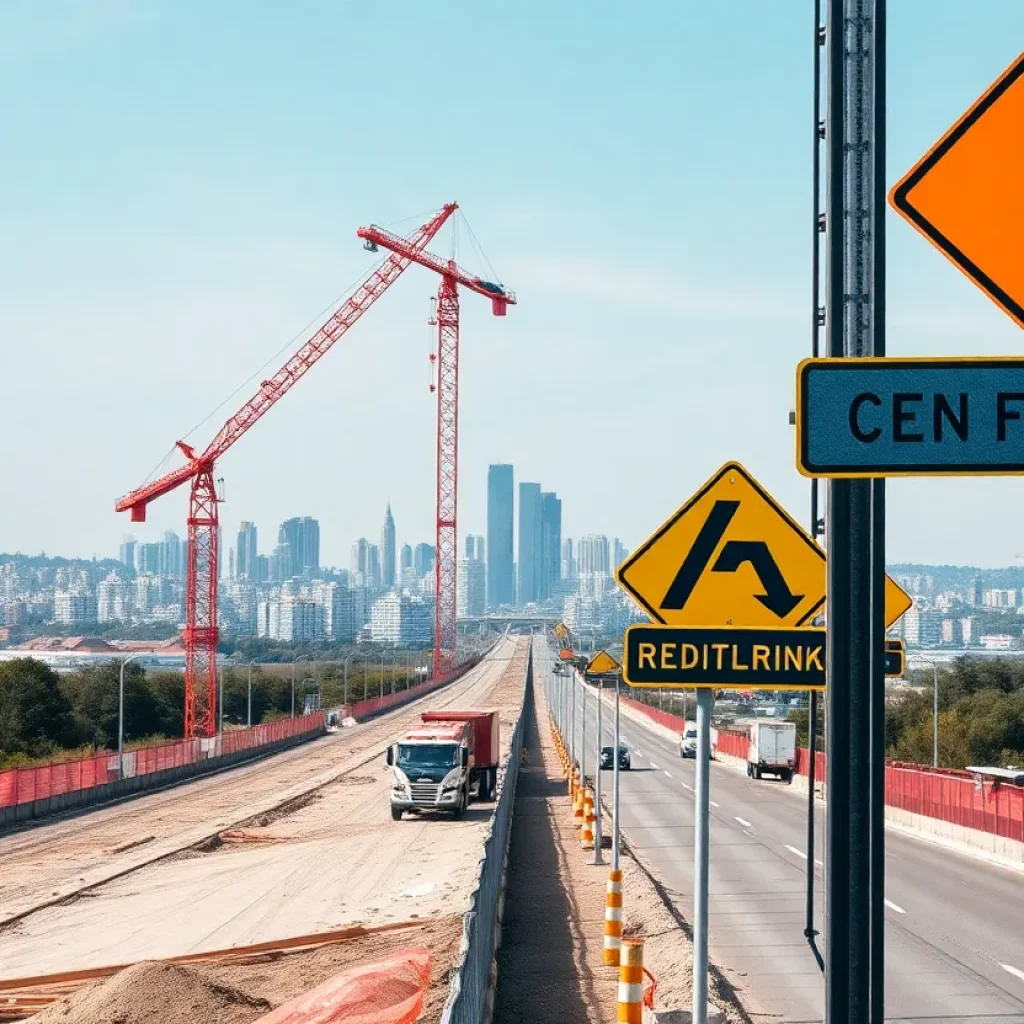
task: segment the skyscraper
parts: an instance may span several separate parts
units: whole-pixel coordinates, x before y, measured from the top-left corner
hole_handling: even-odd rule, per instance
[[[513,547],[514,500],[513,477],[513,466],[508,464],[494,464],[489,467],[488,477],[487,532],[487,569],[486,573],[487,605],[491,609],[515,605],[515,573]]]
[[[402,545],[400,555],[400,569],[404,570],[413,566],[413,548],[407,543]]]
[[[278,567],[278,578],[285,579],[300,575],[311,576],[319,572],[319,521],[307,516],[291,518],[280,525],[278,536],[278,546],[281,551]]]
[[[519,485],[518,579],[517,603],[520,607],[543,599],[541,586],[543,542],[543,507],[540,483],[523,483]]]
[[[554,492],[545,492],[541,494],[542,517],[541,556],[541,568],[538,589],[538,599],[547,599],[555,593],[556,585],[561,578],[561,502]]]
[[[391,510],[390,503],[388,503],[381,535],[382,569],[384,587],[390,589],[394,587],[396,580],[396,548],[395,525]]]
[[[571,538],[567,538],[562,541],[561,560],[561,575],[563,580],[574,580],[576,576],[576,563],[574,555],[573,542]]]
[[[257,530],[255,524],[244,520],[240,525],[237,541],[236,554],[236,572],[239,577],[244,577],[256,582],[255,561],[258,555],[257,546]]]
[[[136,567],[136,553],[137,543],[134,537],[126,536],[120,546],[119,559],[121,563],[134,570]]]
[[[425,575],[431,571],[436,556],[436,552],[434,546],[426,543],[418,543],[414,549],[413,562],[413,566],[416,573],[419,577]]]
[[[600,572],[605,574],[609,573],[610,552],[608,538],[602,535],[589,535],[581,537],[577,544],[576,563],[577,574]]]
[[[613,542],[612,555],[612,565],[611,567],[613,572],[625,561],[628,556],[628,549],[620,542],[619,538],[615,538]]]

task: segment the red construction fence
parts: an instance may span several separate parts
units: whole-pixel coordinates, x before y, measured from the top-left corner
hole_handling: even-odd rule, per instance
[[[116,782],[120,779],[149,774],[268,745],[293,736],[324,730],[324,713],[318,712],[311,715],[278,721],[205,739],[183,740],[126,752],[120,767],[117,752],[100,754],[72,761],[48,764],[32,768],[17,768],[0,772],[0,807],[8,807]]]
[[[977,779],[972,773],[897,762],[887,762],[885,777],[885,801],[888,806],[1010,839],[1024,842],[1024,788],[988,779]],[[749,735],[742,732],[719,729],[715,731],[714,752],[746,760],[749,748]],[[657,723],[677,732],[682,731],[684,719],[623,696],[621,702]],[[810,751],[804,747],[797,750],[797,773],[807,777]],[[818,750],[815,767],[816,779],[824,783],[826,770],[826,755]]]
[[[428,694],[462,675],[480,662],[481,656],[473,656],[456,668],[453,673],[427,681],[412,687],[350,704],[341,708],[342,716],[362,720],[376,715]]]

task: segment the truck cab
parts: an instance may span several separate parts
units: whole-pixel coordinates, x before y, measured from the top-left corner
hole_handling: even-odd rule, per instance
[[[469,778],[472,767],[472,729],[467,722],[437,722],[411,731],[388,750],[387,762],[393,767],[393,780],[390,801],[392,819],[399,820],[406,809],[412,811],[429,809],[448,810],[461,817],[469,804]]]
[[[409,731],[387,750],[387,763],[393,770],[390,804],[392,818],[399,821],[406,811],[416,813],[427,810],[448,811],[458,818],[463,815],[471,801],[493,800],[497,788],[498,712],[450,711],[424,712],[419,725]]]

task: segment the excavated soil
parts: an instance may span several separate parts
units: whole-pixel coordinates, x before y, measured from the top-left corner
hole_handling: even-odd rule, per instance
[[[218,1024],[250,1024],[283,1002],[326,981],[344,969],[408,947],[426,946],[433,953],[431,981],[420,1020],[426,1024],[437,1024],[449,993],[451,968],[458,954],[462,925],[461,916],[455,915],[441,920],[308,950],[286,951],[253,957],[250,962],[226,961],[180,965],[158,962],[139,963],[102,982],[84,988],[29,1019],[32,1024],[195,1024],[209,1021]]]

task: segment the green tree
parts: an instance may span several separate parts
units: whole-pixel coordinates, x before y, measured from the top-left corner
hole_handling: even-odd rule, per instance
[[[38,660],[26,658],[0,663],[0,763],[5,759],[5,755],[16,754],[38,757],[53,753],[62,747],[75,745],[77,738],[71,704],[61,691],[58,674]]]
[[[118,737],[119,683],[120,661],[113,660],[94,666],[90,666],[64,676],[61,680],[61,688],[72,705],[79,732],[84,741],[99,747],[116,747]],[[163,733],[162,705],[147,682],[145,670],[134,661],[125,668],[124,723],[125,740],[138,739]]]

